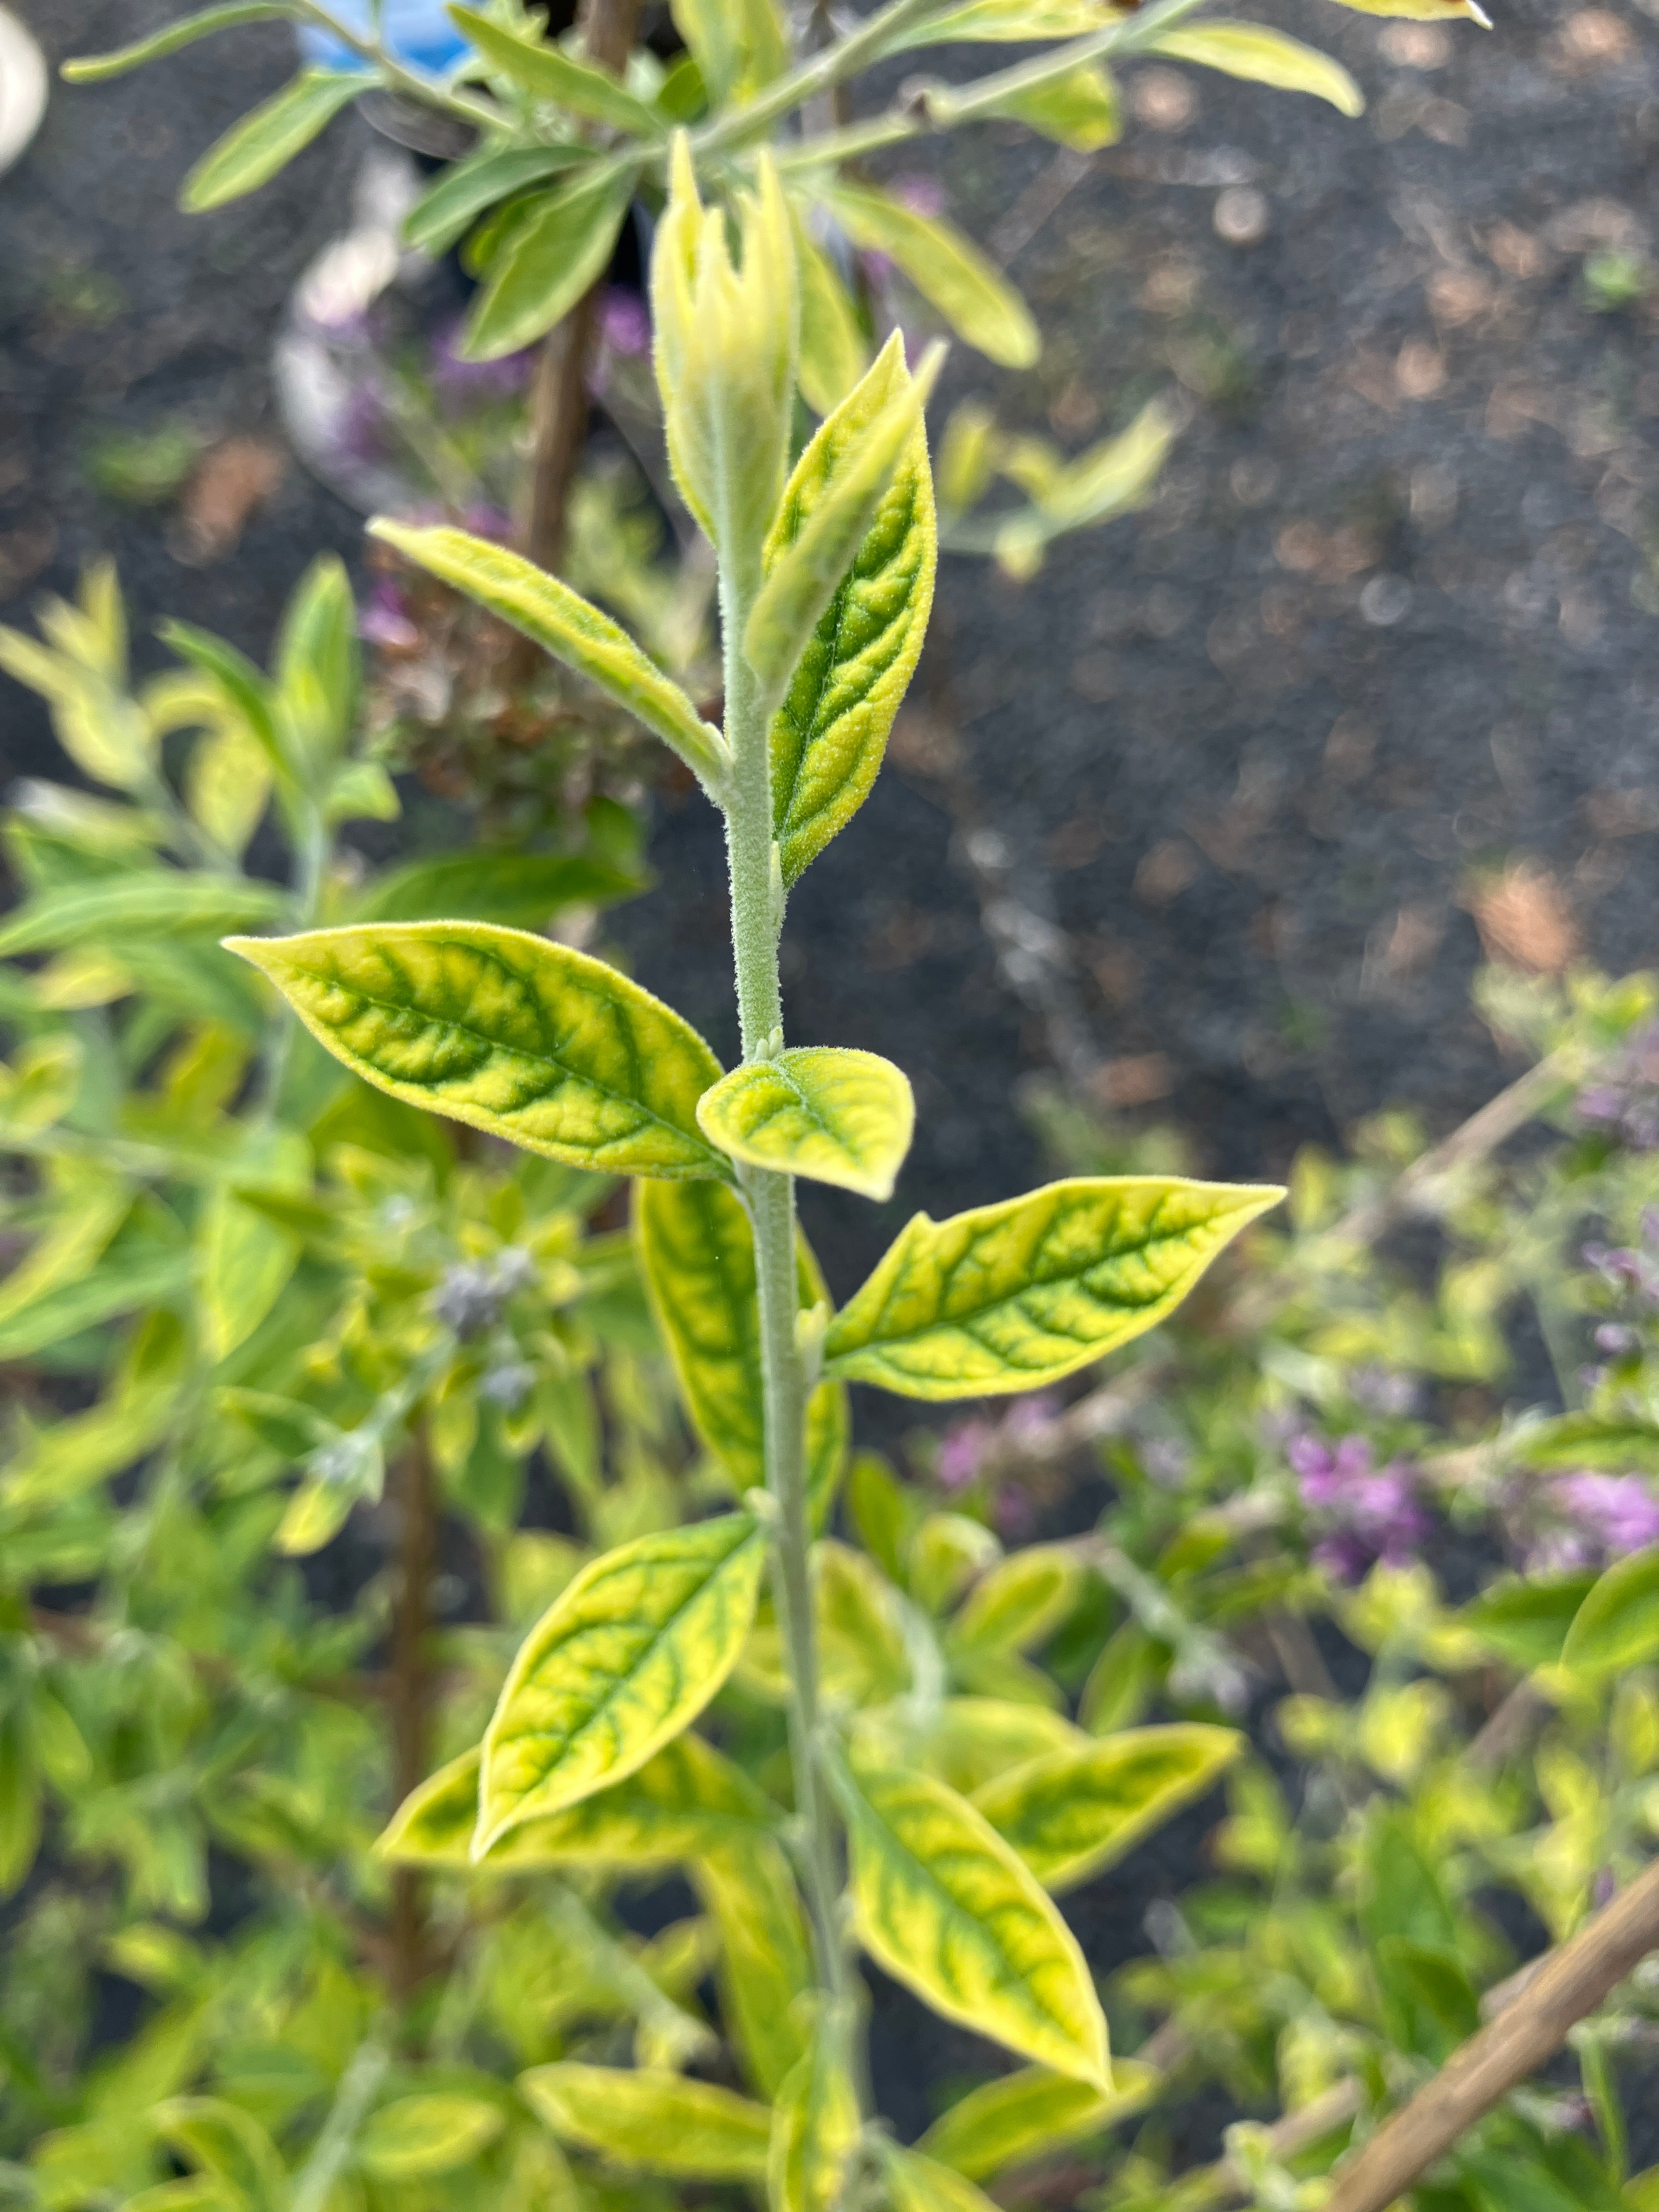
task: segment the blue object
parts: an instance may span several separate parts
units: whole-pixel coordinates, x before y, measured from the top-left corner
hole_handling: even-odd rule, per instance
[[[471,52],[468,42],[451,21],[443,0],[384,0],[381,15],[381,36],[389,52],[405,65],[434,76],[444,76]],[[298,33],[301,52],[307,62],[327,68],[359,69],[365,64],[351,50],[321,30],[303,27]],[[332,0],[333,11],[344,24],[368,30],[373,21],[369,0]]]

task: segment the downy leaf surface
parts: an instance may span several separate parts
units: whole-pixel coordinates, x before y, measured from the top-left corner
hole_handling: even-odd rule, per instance
[[[739,1513],[639,1538],[584,1567],[532,1632],[514,1662],[483,1741],[476,1857],[526,1820],[556,1814],[639,1770],[696,1717],[725,1681],[750,1629],[766,1547],[753,1517]]]
[[[531,2069],[519,2077],[518,2087],[532,2110],[563,2141],[594,2151],[616,2162],[690,2180],[744,2182],[764,2180],[772,2123],[769,2111],[724,2088],[661,2069],[622,2069],[572,2062],[559,2062]]]
[[[307,70],[294,78],[274,96],[245,117],[209,149],[188,174],[181,189],[179,204],[185,213],[204,212],[246,195],[265,184],[318,137],[337,113],[373,86],[373,78],[364,73]]]
[[[920,654],[932,602],[937,561],[937,526],[925,430],[919,424],[863,544],[820,620],[773,720],[770,736],[775,823],[784,883],[791,885],[863,802],[879,769],[889,733]],[[792,471],[766,552],[769,567],[780,559],[814,512],[870,425],[909,380],[896,333],[856,387],[821,425]]]
[[[1089,2136],[1145,2107],[1163,2078],[1156,2069],[1128,2059],[1114,2062],[1112,2092],[1106,2095],[1090,2084],[1060,2075],[1045,2068],[1025,2068],[985,2083],[954,2104],[919,2140],[917,2153],[977,2182],[1003,2169]]]
[[[840,1779],[850,1840],[854,1917],[860,1942],[879,1965],[940,2013],[1055,2070],[1107,2089],[1110,2081],[1105,2019],[1078,1942],[1030,1870],[972,1805],[930,1776],[888,1770]]]
[[[1206,1792],[1245,1747],[1245,1739],[1234,1730],[1192,1723],[1133,1730],[1048,1753],[986,1783],[975,1793],[973,1803],[1045,1887],[1053,1892],[1073,1886],[1112,1863],[1182,1808]]]
[[[753,1237],[747,1214],[734,1193],[714,1182],[651,1181],[637,1185],[634,1196],[635,1235],[647,1288],[694,1425],[708,1449],[726,1465],[738,1492],[765,1485],[763,1395]],[[850,1422],[844,1389],[830,1382],[815,1389],[807,1409],[808,1480],[815,1526],[826,1518],[846,1456]],[[799,1245],[799,1295],[804,1308],[827,1295],[805,1240]]]
[[[655,665],[621,627],[556,578],[520,555],[453,527],[412,528],[379,520],[369,526],[373,533],[414,563],[467,596],[593,683],[679,754],[702,779],[716,779],[724,772],[724,738],[700,718],[684,690]]]
[[[678,1015],[608,964],[534,935],[481,923],[423,922],[321,930],[285,939],[232,939],[227,944],[268,975],[319,1042],[367,1081],[406,1103],[450,1116],[562,1164],[602,1172],[669,1177],[729,1175],[728,1165],[696,1128],[696,1101],[721,1072],[709,1048]]]
[[[482,1863],[483,1871],[514,1871],[531,1866],[592,1863],[649,1866],[692,1859],[734,1842],[764,1837],[776,1823],[777,1808],[738,1769],[701,1738],[689,1732],[675,1739],[627,1778],[556,1814],[527,1820],[504,1835]],[[448,1764],[407,1798],[375,1847],[392,1863],[469,1867],[477,1821],[481,1749],[471,1750]]]
[[[1040,336],[1025,303],[991,262],[954,225],[919,214],[873,188],[839,185],[826,197],[836,216],[857,246],[888,255],[920,293],[970,346],[1002,367],[1024,369],[1034,364],[1041,350]]]
[[[1224,1245],[1284,1194],[1276,1187],[1208,1184],[1163,1176],[1072,1179],[936,1224],[924,1213],[914,1217],[872,1275],[830,1326],[824,1349],[828,1372],[920,1399],[940,1400],[1024,1390],[1058,1380],[1157,1325],[1178,1306]]]
[[[699,1101],[696,1118],[706,1136],[729,1156],[745,1164],[829,1182],[881,1201],[888,1198],[909,1146],[915,1118],[913,1092],[902,1072],[877,1054],[845,1048],[811,1048],[786,1051],[772,1060],[748,1063],[724,1078]]]

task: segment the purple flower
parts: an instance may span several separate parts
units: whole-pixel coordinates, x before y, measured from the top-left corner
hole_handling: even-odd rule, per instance
[[[646,302],[640,294],[624,288],[611,287],[605,293],[599,312],[599,331],[605,348],[612,353],[633,357],[647,353],[651,342],[651,325]]]
[[[890,196],[914,213],[927,219],[936,219],[944,213],[946,204],[946,196],[936,176],[925,173],[910,172],[888,181],[887,189]]]
[[[367,378],[353,385],[329,430],[330,441],[337,456],[344,461],[365,465],[384,459],[387,450],[386,436],[386,410],[384,396],[377,382]]]
[[[953,1425],[941,1437],[935,1465],[935,1478],[940,1487],[955,1492],[972,1484],[987,1455],[995,1441],[995,1431],[990,1422],[977,1417]]]
[[[411,618],[403,593],[394,581],[385,578],[375,584],[362,610],[359,619],[359,633],[365,641],[390,650],[406,651],[414,649],[420,642],[420,631]]]
[[[1001,1423],[1003,1437],[1012,1444],[1040,1448],[1047,1442],[1058,1410],[1055,1400],[1047,1394],[1036,1393],[1015,1399]]]
[[[1315,1559],[1343,1581],[1357,1581],[1377,1560],[1401,1565],[1416,1553],[1429,1532],[1429,1521],[1417,1497],[1417,1471],[1407,1462],[1397,1460],[1377,1470],[1370,1440],[1360,1435],[1349,1435],[1334,1443],[1307,1433],[1292,1439],[1286,1452],[1304,1501],[1325,1528],[1315,1551]]]
[[[1554,1500],[1569,1520],[1610,1555],[1618,1556],[1659,1544],[1659,1502],[1641,1477],[1583,1471],[1560,1479],[1553,1486]]]
[[[477,361],[466,357],[460,349],[465,322],[459,317],[445,325],[434,339],[429,366],[430,381],[438,398],[453,407],[475,406],[512,397],[523,389],[531,374],[533,355],[527,349],[491,360]]]

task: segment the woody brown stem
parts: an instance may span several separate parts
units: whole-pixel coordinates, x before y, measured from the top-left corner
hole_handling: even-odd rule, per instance
[[[541,568],[556,573],[564,557],[570,494],[585,441],[588,416],[588,382],[598,325],[598,305],[606,280],[603,276],[542,343],[532,395],[532,452],[531,496],[524,537],[525,552]],[[578,18],[589,60],[615,76],[623,75],[634,44],[643,0],[584,0]],[[540,662],[540,649],[526,639],[514,637],[509,672],[519,684],[530,681]]]
[[[1592,2012],[1659,1942],[1659,1863],[1656,1863],[1544,1962],[1501,2013],[1458,2051],[1449,2063],[1364,2148],[1339,2176],[1325,2212],[1384,2212],[1502,2098],[1531,2075],[1560,2047],[1572,2027]]]
[[[397,1468],[397,1498],[400,1525],[387,1681],[392,1731],[394,1799],[400,1805],[426,1777],[429,1760],[434,1682],[428,1649],[432,1624],[432,1589],[437,1568],[437,1509],[433,1469],[423,1426],[417,1423]],[[428,1949],[424,1887],[417,1869],[400,1865],[393,1870],[389,1933],[389,1976],[397,2003],[405,2008],[424,1978]]]

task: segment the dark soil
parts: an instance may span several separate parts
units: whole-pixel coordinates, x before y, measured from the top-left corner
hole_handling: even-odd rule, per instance
[[[1388,1100],[1407,1099],[1443,1130],[1504,1081],[1507,1066],[1467,1000],[1482,930],[1491,948],[1547,968],[1580,946],[1613,969],[1653,958],[1659,763],[1654,750],[1659,294],[1643,297],[1659,214],[1659,25],[1638,8],[1504,0],[1496,31],[1425,39],[1312,0],[1263,12],[1341,55],[1372,100],[1365,118],[1187,70],[1186,91],[1139,71],[1128,90],[1150,113],[1060,198],[1049,149],[994,130],[951,147],[939,171],[978,235],[1049,212],[1012,264],[1050,334],[1035,377],[1004,380],[957,350],[955,386],[994,392],[1006,417],[1081,447],[1161,387],[1183,393],[1192,415],[1158,500],[1141,517],[1064,544],[1026,585],[962,559],[945,563],[933,641],[890,774],[794,896],[787,975],[795,1035],[884,1050],[915,1078],[922,1121],[899,1202],[884,1210],[815,1196],[808,1211],[834,1285],[846,1291],[911,1206],[939,1212],[1017,1189],[1042,1171],[1014,1094],[1059,1056],[1107,1103],[1181,1123],[1211,1169],[1265,1176]],[[265,363],[280,307],[301,268],[331,231],[365,140],[346,120],[264,194],[202,219],[173,211],[178,179],[197,152],[284,74],[284,33],[244,30],[107,88],[58,91],[35,148],[0,187],[0,594],[9,622],[101,550],[117,556],[141,639],[163,615],[185,615],[263,654],[292,582],[319,547],[355,552],[357,520],[291,464],[224,556],[204,562],[168,517],[116,507],[89,488],[86,455],[100,431],[185,418],[208,440],[276,441]],[[666,811],[653,847],[663,887],[616,922],[641,974],[731,1051],[720,840],[704,810]],[[1102,1966],[1137,1948],[1146,1903],[1194,1875],[1198,1816],[1085,1901]],[[179,12],[175,0],[21,0],[52,58],[128,39]],[[883,2005],[876,2053],[889,2106],[918,2124],[917,2019]],[[11,773],[49,769],[53,747],[36,701],[8,688],[0,754]],[[1260,193],[1258,243],[1231,246],[1216,231],[1219,193]]]

